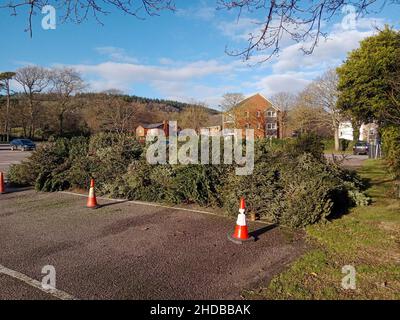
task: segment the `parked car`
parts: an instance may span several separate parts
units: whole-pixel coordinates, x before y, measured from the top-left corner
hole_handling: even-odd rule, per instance
[[[15,139],[10,142],[11,150],[22,150],[20,151],[34,150],[36,147],[35,143],[32,141],[28,139]]]
[[[369,149],[369,145],[368,143],[363,141],[360,141],[356,143],[353,148],[353,154],[356,155],[362,155],[360,154],[368,155]]]

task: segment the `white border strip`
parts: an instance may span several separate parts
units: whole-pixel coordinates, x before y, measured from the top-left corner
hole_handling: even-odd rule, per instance
[[[76,300],[76,298],[69,294],[61,290],[55,289],[44,289],[41,282],[38,281],[29,277],[28,276],[16,271],[7,268],[1,265],[0,266],[0,274],[3,274],[11,277],[25,283],[26,284],[54,297],[63,300]]]

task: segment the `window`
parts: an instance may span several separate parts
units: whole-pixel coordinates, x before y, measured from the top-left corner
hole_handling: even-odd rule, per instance
[[[261,111],[258,110],[256,114],[257,118],[260,118],[261,114]]]
[[[276,112],[274,111],[267,111],[267,117],[276,117]]]
[[[270,130],[275,130],[276,128],[276,123],[268,123],[267,125],[267,129]]]
[[[247,129],[251,128],[250,124],[248,123],[246,123],[245,128]]]
[[[261,129],[261,123],[258,123],[257,125],[257,129]]]
[[[245,111],[245,117],[248,118],[249,118],[249,112],[247,111]]]

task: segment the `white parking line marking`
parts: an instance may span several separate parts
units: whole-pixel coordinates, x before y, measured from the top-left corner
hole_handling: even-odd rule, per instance
[[[0,266],[0,274],[8,275],[9,276],[25,283],[37,289],[61,300],[76,300],[76,298],[69,294],[61,290],[55,289],[45,289],[42,287],[42,283],[25,275],[21,273],[7,268],[1,265]]]

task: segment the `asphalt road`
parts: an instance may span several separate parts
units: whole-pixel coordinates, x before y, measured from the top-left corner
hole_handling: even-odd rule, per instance
[[[56,272],[56,287],[78,299],[240,299],[242,290],[256,288],[268,282],[272,276],[282,271],[285,267],[307,249],[301,233],[293,233],[259,223],[250,224],[250,231],[255,230],[259,240],[242,246],[227,241],[227,233],[233,231],[236,220],[224,217],[141,204],[102,202],[105,206],[96,210],[85,208],[86,198],[63,193],[36,193],[33,189],[0,195],[0,265],[39,281],[43,278],[41,271],[44,265],[54,265]],[[55,297],[32,287],[21,281],[2,274],[0,269],[0,299],[51,299]]]
[[[12,164],[16,164],[19,163],[30,156],[31,152],[27,151],[12,151],[10,150],[10,146],[5,144],[0,144],[0,171],[1,171],[6,175],[9,168]]]
[[[350,169],[354,169],[362,166],[363,161],[367,160],[368,159],[368,155],[348,155],[334,154],[332,157],[332,154],[325,154],[325,156],[328,160],[332,161],[333,156],[335,157],[337,161],[341,162],[343,166]]]

